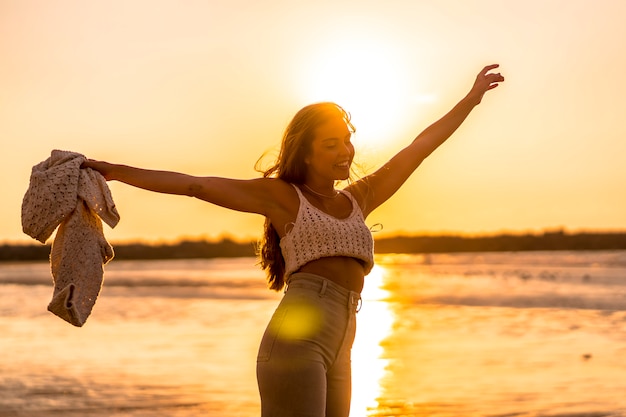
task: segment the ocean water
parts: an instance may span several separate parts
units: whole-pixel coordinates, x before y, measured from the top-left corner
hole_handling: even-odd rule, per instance
[[[379,255],[375,268],[366,280],[353,355],[353,417],[392,416],[574,416],[579,417],[626,416],[626,251],[599,252],[543,252],[412,255]],[[47,263],[0,263],[0,417],[89,416],[182,416],[250,417],[259,415],[260,403],[256,388],[255,361],[258,342],[281,295],[268,290],[253,258],[159,261],[113,261],[106,266],[104,286],[92,314],[83,328],[76,328],[45,310],[53,292]]]

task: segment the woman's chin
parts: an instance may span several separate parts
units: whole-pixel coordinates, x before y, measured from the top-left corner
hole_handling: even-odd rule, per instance
[[[350,171],[349,167],[347,168],[336,169],[336,180],[340,181],[347,180],[350,176]]]

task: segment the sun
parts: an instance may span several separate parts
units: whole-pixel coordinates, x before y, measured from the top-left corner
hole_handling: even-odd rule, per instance
[[[354,140],[355,144],[369,148],[376,148],[392,140],[398,124],[406,121],[408,111],[410,78],[403,72],[407,66],[402,64],[402,57],[397,48],[382,39],[374,39],[365,37],[351,38],[344,38],[340,41],[333,40],[321,46],[309,56],[304,70],[305,75],[300,85],[306,102],[333,101],[345,108],[351,115],[357,130]]]

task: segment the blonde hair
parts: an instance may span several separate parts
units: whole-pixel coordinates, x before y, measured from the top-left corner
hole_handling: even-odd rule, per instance
[[[273,165],[264,170],[259,168],[259,160],[255,168],[261,172],[265,178],[279,178],[286,182],[294,184],[303,184],[306,178],[307,168],[305,159],[311,150],[316,128],[330,119],[339,116],[344,120],[350,129],[354,132],[354,128],[350,121],[350,115],[340,106],[331,102],[323,102],[309,105],[298,111],[286,128],[283,135],[279,153]],[[285,262],[280,249],[280,238],[270,220],[266,217],[263,235],[259,243],[258,252],[261,267],[266,271],[269,288],[276,291],[282,290],[285,284]]]

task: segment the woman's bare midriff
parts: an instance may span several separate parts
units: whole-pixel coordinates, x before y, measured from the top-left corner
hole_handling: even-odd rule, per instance
[[[347,289],[360,293],[363,288],[364,280],[364,269],[359,260],[349,257],[328,257],[309,262],[298,270],[298,272],[304,272],[319,275]]]

